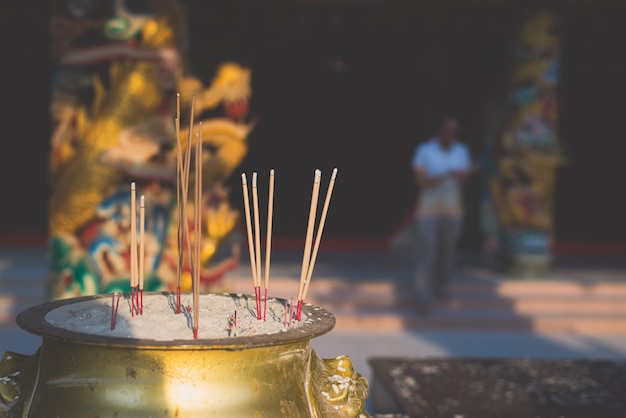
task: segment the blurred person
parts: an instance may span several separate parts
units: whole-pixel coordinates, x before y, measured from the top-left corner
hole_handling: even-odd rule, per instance
[[[457,242],[460,235],[463,215],[462,188],[470,173],[471,163],[468,147],[457,139],[459,124],[455,118],[447,117],[442,122],[436,136],[417,146],[413,156],[412,163],[419,194],[415,224],[417,231],[417,265],[415,275],[415,284],[419,301],[418,310],[420,314],[427,314],[434,299],[445,302],[450,300],[448,288],[454,265]]]

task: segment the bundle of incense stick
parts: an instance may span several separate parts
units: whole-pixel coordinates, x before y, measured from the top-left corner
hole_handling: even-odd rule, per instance
[[[315,174],[305,244],[301,274],[299,283],[296,313],[296,319],[300,321],[303,305],[303,301],[307,294],[318,252],[337,173],[336,167],[332,173],[317,231],[313,245],[313,239],[321,178],[321,171],[316,169]],[[253,216],[251,212],[246,174],[242,172],[242,187],[250,260],[256,302],[257,318],[261,320],[261,267],[260,228],[257,183],[257,174],[255,171],[252,176]],[[273,207],[274,183],[274,170],[270,170],[270,177],[266,247],[265,276],[265,288],[263,314],[262,319],[266,320],[266,312],[269,282]],[[254,217],[254,228],[251,222]]]
[[[195,159],[194,164],[195,168],[194,211],[194,237],[193,249],[191,243],[191,237],[187,215],[187,205],[192,142],[192,137],[194,129],[195,95],[192,96],[188,134],[184,160],[180,144],[180,94],[177,94],[175,126],[177,158],[176,180],[178,225],[177,238],[178,259],[177,264],[176,301],[176,312],[181,314],[181,288],[185,243],[189,254],[189,265],[192,281],[193,308],[189,307],[193,312],[193,330],[194,338],[198,339],[199,317],[199,301],[201,264],[202,212],[202,122],[199,123],[199,129],[195,139]]]
[[[246,175],[242,172],[242,189],[244,201],[244,207],[249,247],[249,251],[255,297],[257,319],[261,319],[266,320],[270,267],[273,203],[275,174],[273,168],[270,173],[268,208],[268,216],[266,236],[266,252],[264,286],[264,296],[261,301],[261,257],[260,234],[260,222],[257,181],[257,173],[253,172],[252,179],[253,215],[251,213]],[[254,230],[252,226],[251,216],[254,216]]]
[[[321,171],[316,169],[314,181],[308,222],[303,259],[299,286],[296,316],[296,320],[300,320],[303,306],[303,302],[307,294],[318,252],[324,226],[337,173],[336,167],[332,173],[318,227],[314,245],[311,254],[312,241],[318,201],[321,177]]]
[[[180,144],[180,94],[177,94],[177,99],[175,124],[177,155],[177,204],[178,226],[178,244],[177,242],[178,256],[176,294],[176,312],[181,314],[181,286],[183,266],[185,243],[189,254],[190,260],[189,264],[192,278],[195,277],[194,261],[195,257],[191,249],[191,244],[189,226],[187,215],[187,206],[191,149],[191,141],[192,137],[195,106],[195,96],[192,96],[191,107],[191,112],[186,146],[184,160],[182,154]]]
[[[140,230],[139,243],[137,241],[137,216],[136,193],[136,187],[135,182],[131,182],[130,211],[131,222],[130,231],[130,276],[131,298],[131,315],[139,314],[143,314],[143,300],[144,272],[145,248],[144,241],[145,219],[145,197],[141,194],[139,211],[140,221]],[[137,247],[139,245],[139,254]]]

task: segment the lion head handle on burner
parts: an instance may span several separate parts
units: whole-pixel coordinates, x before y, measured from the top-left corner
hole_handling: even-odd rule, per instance
[[[311,384],[315,392],[314,401],[320,415],[329,418],[352,417],[364,418],[369,416],[365,410],[366,400],[369,396],[369,386],[367,380],[354,370],[352,363],[349,357],[343,355],[332,359],[322,359],[311,349]]]
[[[37,374],[39,358],[39,351],[32,355],[25,355],[6,351],[0,363],[0,417],[5,418],[22,417],[24,406],[33,389]]]

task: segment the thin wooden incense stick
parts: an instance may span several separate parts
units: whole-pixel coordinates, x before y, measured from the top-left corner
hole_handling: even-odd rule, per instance
[[[195,95],[192,96],[190,120],[187,141],[187,146],[185,152],[185,159],[183,175],[183,189],[182,194],[183,210],[182,208],[185,228],[184,230],[185,238],[187,242],[187,249],[189,254],[190,262],[189,262],[192,281],[194,276],[194,268],[193,257],[194,257],[191,246],[191,241],[187,215],[187,204],[190,168],[191,156],[192,136],[194,116],[195,106]]]
[[[187,148],[185,151],[185,177],[183,180],[183,184],[185,185],[184,192],[189,197],[189,174],[191,167],[191,144],[193,136],[193,115],[195,110],[196,102],[196,95],[191,96],[191,113],[189,117],[189,131],[187,137]],[[193,253],[191,249],[191,238],[188,234],[187,239],[189,243],[189,267],[191,270],[191,275],[193,278],[194,272]],[[184,199],[183,204],[185,205],[184,210],[187,210],[187,203]],[[185,220],[187,216],[187,212],[185,212]]]
[[[131,294],[131,316],[134,316],[135,310],[135,293],[137,282],[137,257],[136,226],[136,187],[135,182],[131,182],[130,215],[131,220],[130,231],[131,235],[130,240],[130,272]]]
[[[144,195],[140,195],[140,223],[139,227],[140,231],[139,240],[139,290],[140,294],[139,299],[139,314],[143,315],[143,299],[144,277],[144,263],[145,259],[144,250],[145,248],[144,243],[145,221],[145,200]]]
[[[176,291],[176,313],[180,315],[181,281],[182,283],[182,267],[184,256],[184,234],[182,225],[183,217],[181,201],[182,185],[182,156],[180,144],[180,94],[177,92],[176,101],[175,136],[177,154],[176,171],[177,215],[177,247],[178,251]]]
[[[182,162],[179,137],[180,125],[178,117],[175,121],[177,156],[176,179],[176,202],[177,224],[177,267],[176,290],[176,313],[180,315],[180,305],[182,274],[182,265],[184,254],[184,237],[182,224],[183,220],[181,196],[182,190]]]
[[[201,234],[202,192],[202,121],[199,124],[199,133],[196,138],[195,187],[196,192],[195,197],[195,208],[194,212],[195,216],[195,243],[196,247],[195,264],[195,273],[193,285],[193,311],[194,333],[194,339],[198,339],[199,317],[200,308],[199,303],[200,272]]]
[[[257,177],[257,173],[253,171],[252,184],[253,205],[254,215],[254,227],[255,249],[255,260],[256,262],[255,267],[256,271],[255,296],[256,303],[257,319],[261,320],[260,292],[261,270],[261,260],[260,237],[260,222],[258,198]]]
[[[332,173],[326,195],[325,201],[317,231],[314,247],[308,269],[305,285],[302,296],[303,301],[306,298],[318,252],[324,226],[332,194],[337,173],[337,168],[335,168]]]
[[[194,274],[193,259],[194,257],[191,246],[189,223],[187,217],[187,208],[189,177],[189,173],[191,150],[191,142],[193,127],[193,116],[195,105],[195,96],[192,96],[191,113],[184,159],[182,155],[180,140],[180,94],[177,93],[175,128],[177,155],[177,204],[178,226],[178,260],[177,275],[176,298],[176,312],[181,314],[181,291],[183,264],[185,248],[186,244],[190,259],[190,272],[193,280]]]
[[[309,263],[310,259],[312,242],[319,192],[321,176],[321,172],[318,168],[315,173],[308,223],[307,231],[305,241],[305,247],[303,257],[301,273],[298,294],[298,306],[296,312],[296,319],[300,320],[302,308],[302,303],[305,280],[308,272]]]
[[[190,262],[190,266],[192,277],[193,275],[193,254],[191,246],[191,242],[189,224],[187,216],[188,183],[189,184],[188,178],[184,177],[181,177],[183,185],[181,195],[181,199],[182,203],[181,208],[181,218],[183,227],[182,232],[183,243],[181,246],[181,252],[184,253],[185,242],[186,244],[188,254],[189,252]],[[183,264],[181,259],[181,265]]]
[[[139,214],[139,206],[137,203],[137,195],[135,190],[135,216],[134,214],[135,224],[134,236],[135,246],[134,244],[135,252],[135,264],[134,271],[135,277],[134,281],[135,293],[135,311],[136,315],[139,315],[139,308],[140,310],[139,301],[140,294],[139,289],[139,254],[138,250],[139,242],[138,234],[139,224],[138,226],[137,221]]]
[[[199,241],[198,230],[198,160],[197,158],[198,154],[197,145],[199,142],[198,136],[196,133],[194,147],[195,147],[194,154],[194,219],[193,223],[194,227],[194,232],[193,259],[193,269],[194,273],[192,276],[192,305],[193,327],[193,333],[194,339],[198,339],[198,322],[197,317],[198,307],[196,304],[196,293],[197,289],[196,285],[197,265],[198,245]]]
[[[194,117],[195,105],[195,94],[193,97],[192,95],[191,110],[188,133],[186,153],[185,156],[186,159],[184,167],[185,169],[185,176],[187,180],[189,179],[190,165],[191,150],[192,136]]]
[[[266,244],[265,276],[264,285],[264,296],[263,319],[265,322],[267,311],[267,304],[269,283],[270,265],[271,244],[272,232],[272,228],[274,190],[275,172],[271,168],[270,173],[269,188],[267,229]]]
[[[242,188],[244,204],[244,210],[245,216],[249,250],[251,270],[252,274],[253,284],[256,292],[256,285],[257,281],[256,274],[256,266],[254,246],[254,242],[253,238],[251,217],[250,210],[249,193],[247,183],[247,179],[245,173],[242,173],[241,177],[242,179]]]

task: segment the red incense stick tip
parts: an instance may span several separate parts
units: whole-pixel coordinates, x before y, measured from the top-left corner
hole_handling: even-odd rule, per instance
[[[134,287],[131,287],[131,317],[134,317],[135,305]]]
[[[289,328],[291,328],[293,319],[293,302],[290,303],[289,316]]]
[[[198,328],[196,327],[193,328],[194,339],[198,339]]]
[[[302,300],[298,300],[296,315],[296,320],[300,321],[301,320],[302,306]]]

